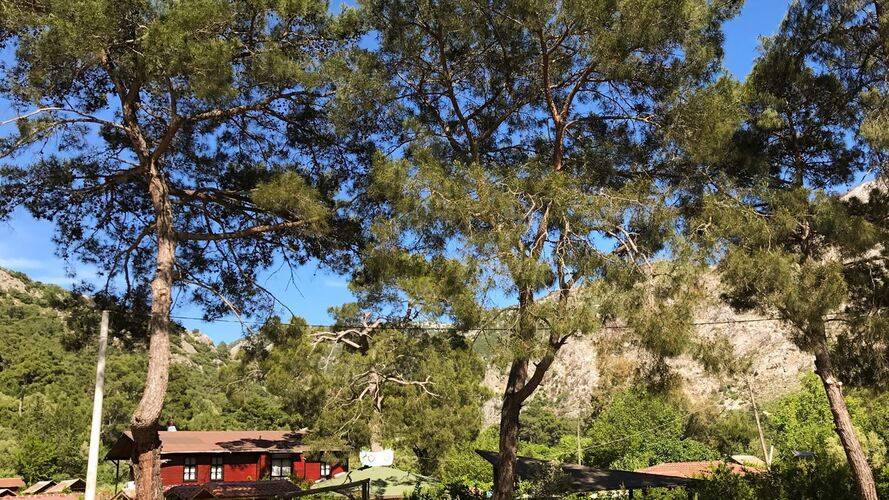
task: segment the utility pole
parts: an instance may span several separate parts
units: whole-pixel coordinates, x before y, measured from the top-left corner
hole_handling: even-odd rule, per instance
[[[770,458],[770,454],[767,449],[766,443],[758,411],[756,400],[751,381],[749,375],[746,379],[751,402],[759,437],[763,455],[763,459],[766,464],[767,469],[770,470],[771,461]]]
[[[92,418],[88,459],[88,465],[85,494],[85,500],[95,500],[96,496],[97,476],[99,447],[104,389],[104,381],[105,361],[108,331],[109,315],[108,310],[102,310],[99,339],[97,368]]]
[[[581,435],[581,421],[579,413],[578,415],[576,427],[576,443],[577,451],[576,449],[577,457],[577,464],[582,466],[582,458]]]

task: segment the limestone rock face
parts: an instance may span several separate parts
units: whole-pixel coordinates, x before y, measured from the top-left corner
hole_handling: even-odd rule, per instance
[[[26,292],[26,286],[24,282],[17,278],[7,271],[1,268],[0,269],[0,292],[8,292],[12,291],[21,292]]]
[[[758,401],[773,400],[798,388],[801,376],[814,368],[814,357],[802,351],[792,342],[793,332],[780,322],[754,313],[738,313],[719,301],[719,280],[711,274],[702,280],[712,298],[700,306],[695,318],[697,339],[705,342],[720,338],[730,346],[732,358],[745,363]],[[553,403],[563,415],[571,415],[588,408],[591,396],[610,382],[632,379],[633,373],[648,360],[647,354],[625,341],[616,353],[613,348],[602,350],[602,344],[614,341],[610,330],[602,330],[593,337],[573,337],[560,351],[556,360],[534,397],[542,397]],[[716,374],[707,371],[702,363],[686,355],[666,361],[688,399],[695,405],[732,409],[748,407],[749,399],[745,376]],[[506,380],[504,368],[491,366],[487,371],[484,383],[495,395],[484,405],[484,419],[487,426],[499,422],[499,403]]]
[[[192,340],[198,343],[203,344],[209,346],[214,346],[214,341],[208,335],[204,333],[199,330],[195,329],[190,332],[189,335]]]
[[[197,353],[197,351],[193,345],[188,342],[183,338],[180,343],[180,345],[183,351],[187,354],[192,355]]]

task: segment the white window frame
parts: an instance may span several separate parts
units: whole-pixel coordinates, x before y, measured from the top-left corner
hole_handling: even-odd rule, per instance
[[[183,476],[183,482],[197,482],[197,462],[196,457],[184,457]]]
[[[286,456],[284,457],[280,456],[278,457],[272,456],[270,462],[271,465],[270,470],[270,478],[275,479],[287,479],[291,477],[292,473],[292,457]]]
[[[331,471],[331,467],[329,463],[323,462],[321,462],[320,467],[321,475],[322,477],[326,477],[330,476]]]
[[[219,455],[220,456],[213,456],[211,459],[210,472],[210,481],[224,481],[224,465],[223,456]]]

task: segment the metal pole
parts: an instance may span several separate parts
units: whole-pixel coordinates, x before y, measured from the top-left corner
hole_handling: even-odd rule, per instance
[[[770,457],[767,448],[764,434],[759,415],[757,403],[749,375],[746,379],[753,411],[763,454],[763,460],[766,464],[767,470],[770,470]]]
[[[97,368],[89,448],[87,476],[85,494],[85,500],[95,500],[96,496],[97,476],[98,460],[104,386],[105,357],[107,344],[109,313],[105,309],[102,313],[100,329]]]

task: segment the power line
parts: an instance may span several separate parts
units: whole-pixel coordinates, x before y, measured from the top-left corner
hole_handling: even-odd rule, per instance
[[[395,326],[383,324],[377,326],[367,325],[309,324],[310,328],[329,329],[366,329],[370,330],[377,329],[401,329],[445,331],[454,331],[456,327],[415,325],[405,326]],[[708,326],[765,322],[782,321],[782,318],[773,317],[771,318],[759,318],[731,320],[692,322],[689,326]],[[207,323],[236,323],[243,324],[244,322],[234,319],[221,319],[208,320],[198,317],[171,315],[171,319],[200,321]],[[472,331],[513,331],[515,328],[503,327],[479,327],[468,329]],[[634,328],[629,325],[604,325],[599,328],[617,330]],[[538,330],[544,331],[551,330],[548,326],[539,326]],[[282,326],[290,326],[291,322],[282,322]]]

